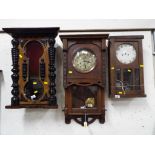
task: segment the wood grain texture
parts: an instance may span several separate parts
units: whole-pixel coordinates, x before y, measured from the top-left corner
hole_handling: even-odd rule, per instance
[[[13,87],[12,93],[13,95],[12,99],[11,106],[6,106],[7,109],[24,108],[59,108],[56,102],[55,77],[55,73],[56,69],[54,65],[55,63],[55,50],[54,46],[55,42],[55,38],[58,34],[59,28],[56,27],[52,28],[6,28],[2,29],[13,37],[12,45],[13,43],[12,53],[13,67],[12,71]],[[34,87],[36,84],[43,89],[41,96],[34,100],[30,98],[26,93],[28,86],[32,86],[31,91],[38,92],[40,88]],[[36,89],[38,90],[32,90],[32,88]],[[35,80],[34,85],[32,83]]]
[[[85,35],[79,34],[81,35],[61,35],[60,38],[61,38],[63,43],[64,63],[64,77],[65,99],[65,120],[66,124],[68,124],[72,121],[70,120],[73,119],[78,123],[82,125],[84,125],[85,120],[88,124],[94,123],[93,122],[97,119],[99,119],[100,123],[104,123],[105,121],[105,100],[104,96],[105,76],[106,76],[103,71],[105,68],[105,62],[102,62],[107,58],[102,58],[106,55],[103,53],[107,50],[106,43],[105,44],[107,37],[108,39],[108,34],[89,34]],[[79,72],[73,67],[73,63],[72,62],[74,57],[76,53],[79,49],[90,49],[95,55],[97,59],[97,63],[95,68],[91,71],[87,73],[83,73]],[[95,107],[83,109],[82,110],[80,106],[84,105],[84,103],[85,99],[89,97],[88,96],[94,97],[95,99]],[[97,89],[97,93],[93,94],[94,93],[88,92],[90,86],[94,89],[98,88]],[[78,88],[75,92],[75,94],[73,90],[75,86]],[[72,74],[69,74],[69,71],[72,71]],[[81,92],[77,92],[78,89]],[[76,98],[77,102],[75,100]],[[83,99],[80,98],[82,97]]]
[[[146,96],[144,90],[144,82],[143,65],[144,67],[143,60],[143,56],[142,39],[145,37],[142,35],[136,35],[132,36],[110,36],[109,39],[109,87],[109,93],[110,97],[114,98],[116,94],[117,95],[120,95],[121,98],[125,98],[127,97],[131,98],[132,97],[144,97]],[[123,45],[121,44],[127,44],[131,45],[135,48],[136,52],[136,58],[132,63],[128,64],[124,64],[118,61],[117,57],[116,56],[116,51],[119,45]],[[133,86],[131,86],[132,90],[127,91],[126,90],[124,94],[119,94],[119,92],[123,92],[123,90],[116,90],[116,70],[119,69],[121,73],[121,81],[123,81],[124,77],[123,73],[125,69],[129,69],[132,73],[133,77],[132,76],[133,82]],[[140,89],[135,89],[135,81],[136,77],[135,73],[135,69],[139,69],[140,73],[139,75],[140,77],[140,83],[139,85]]]

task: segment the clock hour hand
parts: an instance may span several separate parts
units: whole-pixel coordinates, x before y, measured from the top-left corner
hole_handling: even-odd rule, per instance
[[[92,63],[89,61],[84,60],[84,62],[88,63]]]

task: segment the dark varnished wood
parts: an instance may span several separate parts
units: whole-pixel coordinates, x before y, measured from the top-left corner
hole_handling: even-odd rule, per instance
[[[144,66],[145,67],[143,63],[143,55],[142,40],[145,37],[142,35],[133,35],[135,36],[130,35],[132,36],[110,36],[109,39],[109,91],[110,97],[114,98],[116,94],[117,95],[120,95],[121,99],[122,98],[130,97],[128,98],[137,97],[144,97],[146,96],[144,90],[144,78],[143,67],[139,67],[142,66]],[[115,90],[115,83],[116,69],[122,69],[120,70],[126,69],[130,69],[133,71],[135,71],[135,69],[139,69],[140,71],[140,86],[139,84],[140,89],[138,90],[137,90],[134,88],[124,94],[118,94],[119,91]],[[122,43],[126,43],[132,45],[136,50],[136,52],[137,56],[135,61],[130,64],[123,64],[118,61],[116,57],[116,50],[119,45],[124,44]],[[135,73],[133,73],[133,83],[135,83]],[[121,73],[121,77],[123,80],[123,73]]]
[[[56,70],[55,65],[55,52],[56,50],[54,46],[55,42],[55,37],[57,36],[59,28],[4,28],[3,30],[8,33],[13,37],[12,44],[13,44],[12,53],[13,68],[12,70],[13,74],[12,75],[13,85],[12,94],[13,96],[11,101],[11,105],[5,107],[8,109],[25,108],[50,108],[50,109],[54,108],[54,109],[58,107],[56,98],[55,81],[56,76],[55,73]],[[39,99],[33,100],[29,99],[25,94],[25,87],[31,76],[36,78],[40,83],[43,87],[43,94]],[[33,51],[37,51],[37,53],[42,52],[34,58],[30,51],[28,54],[26,50],[28,48],[27,45],[32,42],[36,44],[39,44],[40,47],[33,49]],[[33,66],[29,69],[30,61],[33,65],[33,61],[37,62],[36,61],[38,58],[38,65],[35,67]],[[35,59],[34,60],[30,60],[31,59]]]
[[[55,43],[55,39],[54,38],[50,38],[48,41],[49,45],[48,51],[49,55],[49,75],[48,75],[50,80],[49,83],[49,95],[50,95],[49,99],[49,103],[50,105],[55,104],[57,103],[56,94],[56,85],[55,81],[56,77],[55,70],[56,72],[55,63],[55,53],[56,49],[54,47]]]
[[[13,74],[11,75],[13,83],[12,86],[13,88],[11,92],[13,96],[12,95],[11,101],[11,105],[19,105],[19,99],[20,101],[19,96],[19,86],[18,82],[19,78],[19,63],[18,65],[19,59],[19,48],[18,50],[19,40],[15,38],[12,40],[12,42],[13,48],[11,49],[12,55],[12,59],[13,65],[11,66],[13,66],[12,70],[11,70]]]
[[[28,108],[36,108],[49,109],[57,109],[58,107],[58,105],[51,105],[45,104],[47,105],[37,104],[38,105],[34,104],[26,105],[28,104],[23,104],[21,105],[12,105],[14,106],[9,105],[4,108],[9,109],[15,109]]]
[[[59,30],[59,27],[41,27],[39,28],[3,28],[4,32],[8,33],[9,34],[14,38],[25,37],[51,37],[51,36],[55,38],[56,37]]]
[[[65,120],[66,124],[68,124],[72,121],[70,120],[73,119],[78,123],[82,125],[84,125],[84,121],[88,121],[87,122],[88,125],[92,123],[97,119],[99,119],[100,123],[104,123],[105,121],[105,106],[104,102],[105,102],[104,96],[105,78],[105,72],[102,71],[105,70],[105,62],[102,62],[107,58],[103,58],[105,57],[106,45],[106,39],[108,38],[108,34],[79,34],[77,35],[61,35],[60,37],[63,43],[64,63],[64,68],[63,73],[65,93]],[[75,70],[73,66],[72,61],[76,52],[79,49],[84,49],[86,48],[91,49],[95,54],[97,58],[97,62],[96,66],[91,72],[85,73],[81,73]],[[96,100],[97,104],[96,107],[83,109],[74,107],[72,90],[73,86],[86,90],[82,96],[84,96],[88,93],[86,88],[90,86],[94,86],[98,88],[97,93]],[[72,74],[69,74],[68,71],[72,71]],[[76,96],[80,95],[77,91]]]
[[[121,39],[119,40],[130,39],[128,40],[132,39],[130,40],[137,39],[144,39],[144,35],[133,35],[135,36],[131,35],[127,35],[125,36],[109,36],[109,39]]]
[[[73,39],[80,40],[85,38],[87,40],[100,39],[98,38],[103,39],[107,39],[109,35],[107,34],[75,34],[77,35],[73,34],[68,34],[70,35],[60,35],[60,38],[63,39]]]

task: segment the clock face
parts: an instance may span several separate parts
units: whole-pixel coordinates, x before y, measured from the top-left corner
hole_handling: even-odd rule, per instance
[[[91,71],[95,68],[96,64],[96,58],[95,54],[93,54],[90,50],[86,49],[82,49],[78,51],[75,55],[73,59],[73,67],[78,71],[82,73],[87,73]]]
[[[123,63],[124,64],[130,64],[135,61],[136,57],[136,49],[134,48],[135,47],[129,44],[122,44],[120,45],[119,45],[116,51],[116,56],[119,62]]]

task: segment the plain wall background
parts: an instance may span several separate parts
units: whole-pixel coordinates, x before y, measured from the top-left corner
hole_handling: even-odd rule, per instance
[[[1,86],[1,96],[0,100],[1,106],[1,134],[155,134],[155,97],[154,78],[153,57],[152,53],[153,51],[151,33],[150,31],[141,31],[137,32],[105,32],[111,35],[144,35],[143,46],[145,88],[145,90],[147,97],[145,98],[121,99],[119,100],[113,100],[108,97],[108,91],[106,91],[106,98],[105,102],[107,111],[106,112],[106,120],[105,124],[99,124],[98,119],[86,129],[73,121],[69,126],[64,123],[64,114],[62,110],[64,106],[64,94],[62,76],[62,44],[58,36],[56,40],[57,52],[56,57],[57,61],[57,95],[58,99],[59,109],[55,110],[37,109],[25,109],[11,110],[5,109],[5,105],[10,104],[11,94],[11,68],[12,63],[11,56],[11,37],[6,34],[0,34],[0,67],[3,71],[3,75],[0,80]],[[63,29],[92,29],[103,28],[107,29],[114,28],[153,28],[155,24],[155,20],[0,20],[0,27],[46,27],[59,26]]]

